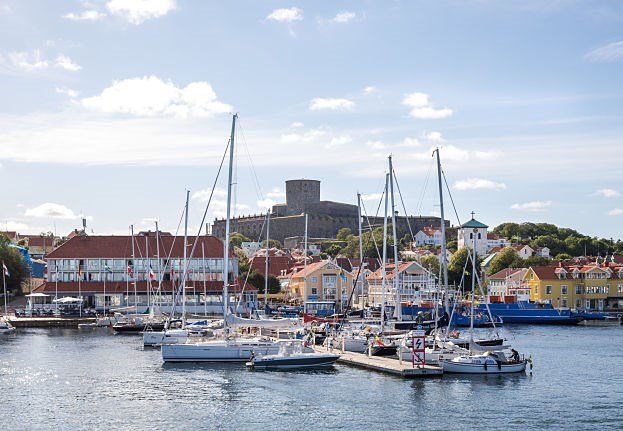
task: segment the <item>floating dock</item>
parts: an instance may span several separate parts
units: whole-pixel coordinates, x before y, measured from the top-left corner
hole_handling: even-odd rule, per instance
[[[9,317],[10,324],[17,328],[39,328],[62,327],[78,327],[79,324],[90,323],[95,323],[96,319],[95,317],[18,317]]]
[[[340,353],[339,363],[390,374],[406,378],[417,378],[440,377],[443,375],[443,368],[429,365],[419,365],[413,366],[413,364],[405,361],[401,361],[396,358],[391,357],[373,356],[369,356],[365,354],[350,352],[346,351],[342,353],[339,349],[328,350],[324,347],[316,347],[316,350],[324,352],[329,351]]]

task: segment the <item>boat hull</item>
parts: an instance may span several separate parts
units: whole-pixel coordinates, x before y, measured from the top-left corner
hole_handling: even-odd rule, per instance
[[[277,354],[279,350],[279,345],[275,342],[267,340],[217,340],[193,343],[177,344],[162,344],[162,357],[164,362],[246,362],[250,360],[252,354],[259,355],[266,355]]]
[[[252,368],[259,370],[277,370],[300,369],[309,369],[328,368],[333,366],[339,357],[339,354],[319,354],[309,353],[290,356],[282,356],[278,355],[254,358],[251,362]]]
[[[456,362],[453,360],[441,360],[440,363],[443,368],[444,373],[467,374],[496,374],[517,373],[524,372],[526,368],[526,362],[521,362],[506,364],[490,364],[476,363]]]

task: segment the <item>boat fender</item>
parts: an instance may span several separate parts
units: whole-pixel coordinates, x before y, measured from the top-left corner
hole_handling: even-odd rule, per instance
[[[501,362],[499,361],[497,361],[498,369],[501,370],[502,366],[501,367]]]
[[[487,371],[487,364],[488,363],[484,362],[484,370]]]

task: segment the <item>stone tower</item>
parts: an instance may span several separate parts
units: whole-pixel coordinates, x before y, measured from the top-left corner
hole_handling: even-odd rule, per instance
[[[320,180],[296,179],[298,180],[290,180],[286,181],[286,199],[287,215],[296,215],[307,211],[320,203]]]

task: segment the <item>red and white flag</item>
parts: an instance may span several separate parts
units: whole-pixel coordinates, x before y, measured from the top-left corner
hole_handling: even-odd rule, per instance
[[[153,280],[155,277],[155,275],[152,269],[151,268],[150,266],[149,272],[149,276],[150,280]]]
[[[2,264],[3,270],[3,274],[8,277],[10,276],[10,274],[7,267],[6,266],[3,260]]]

